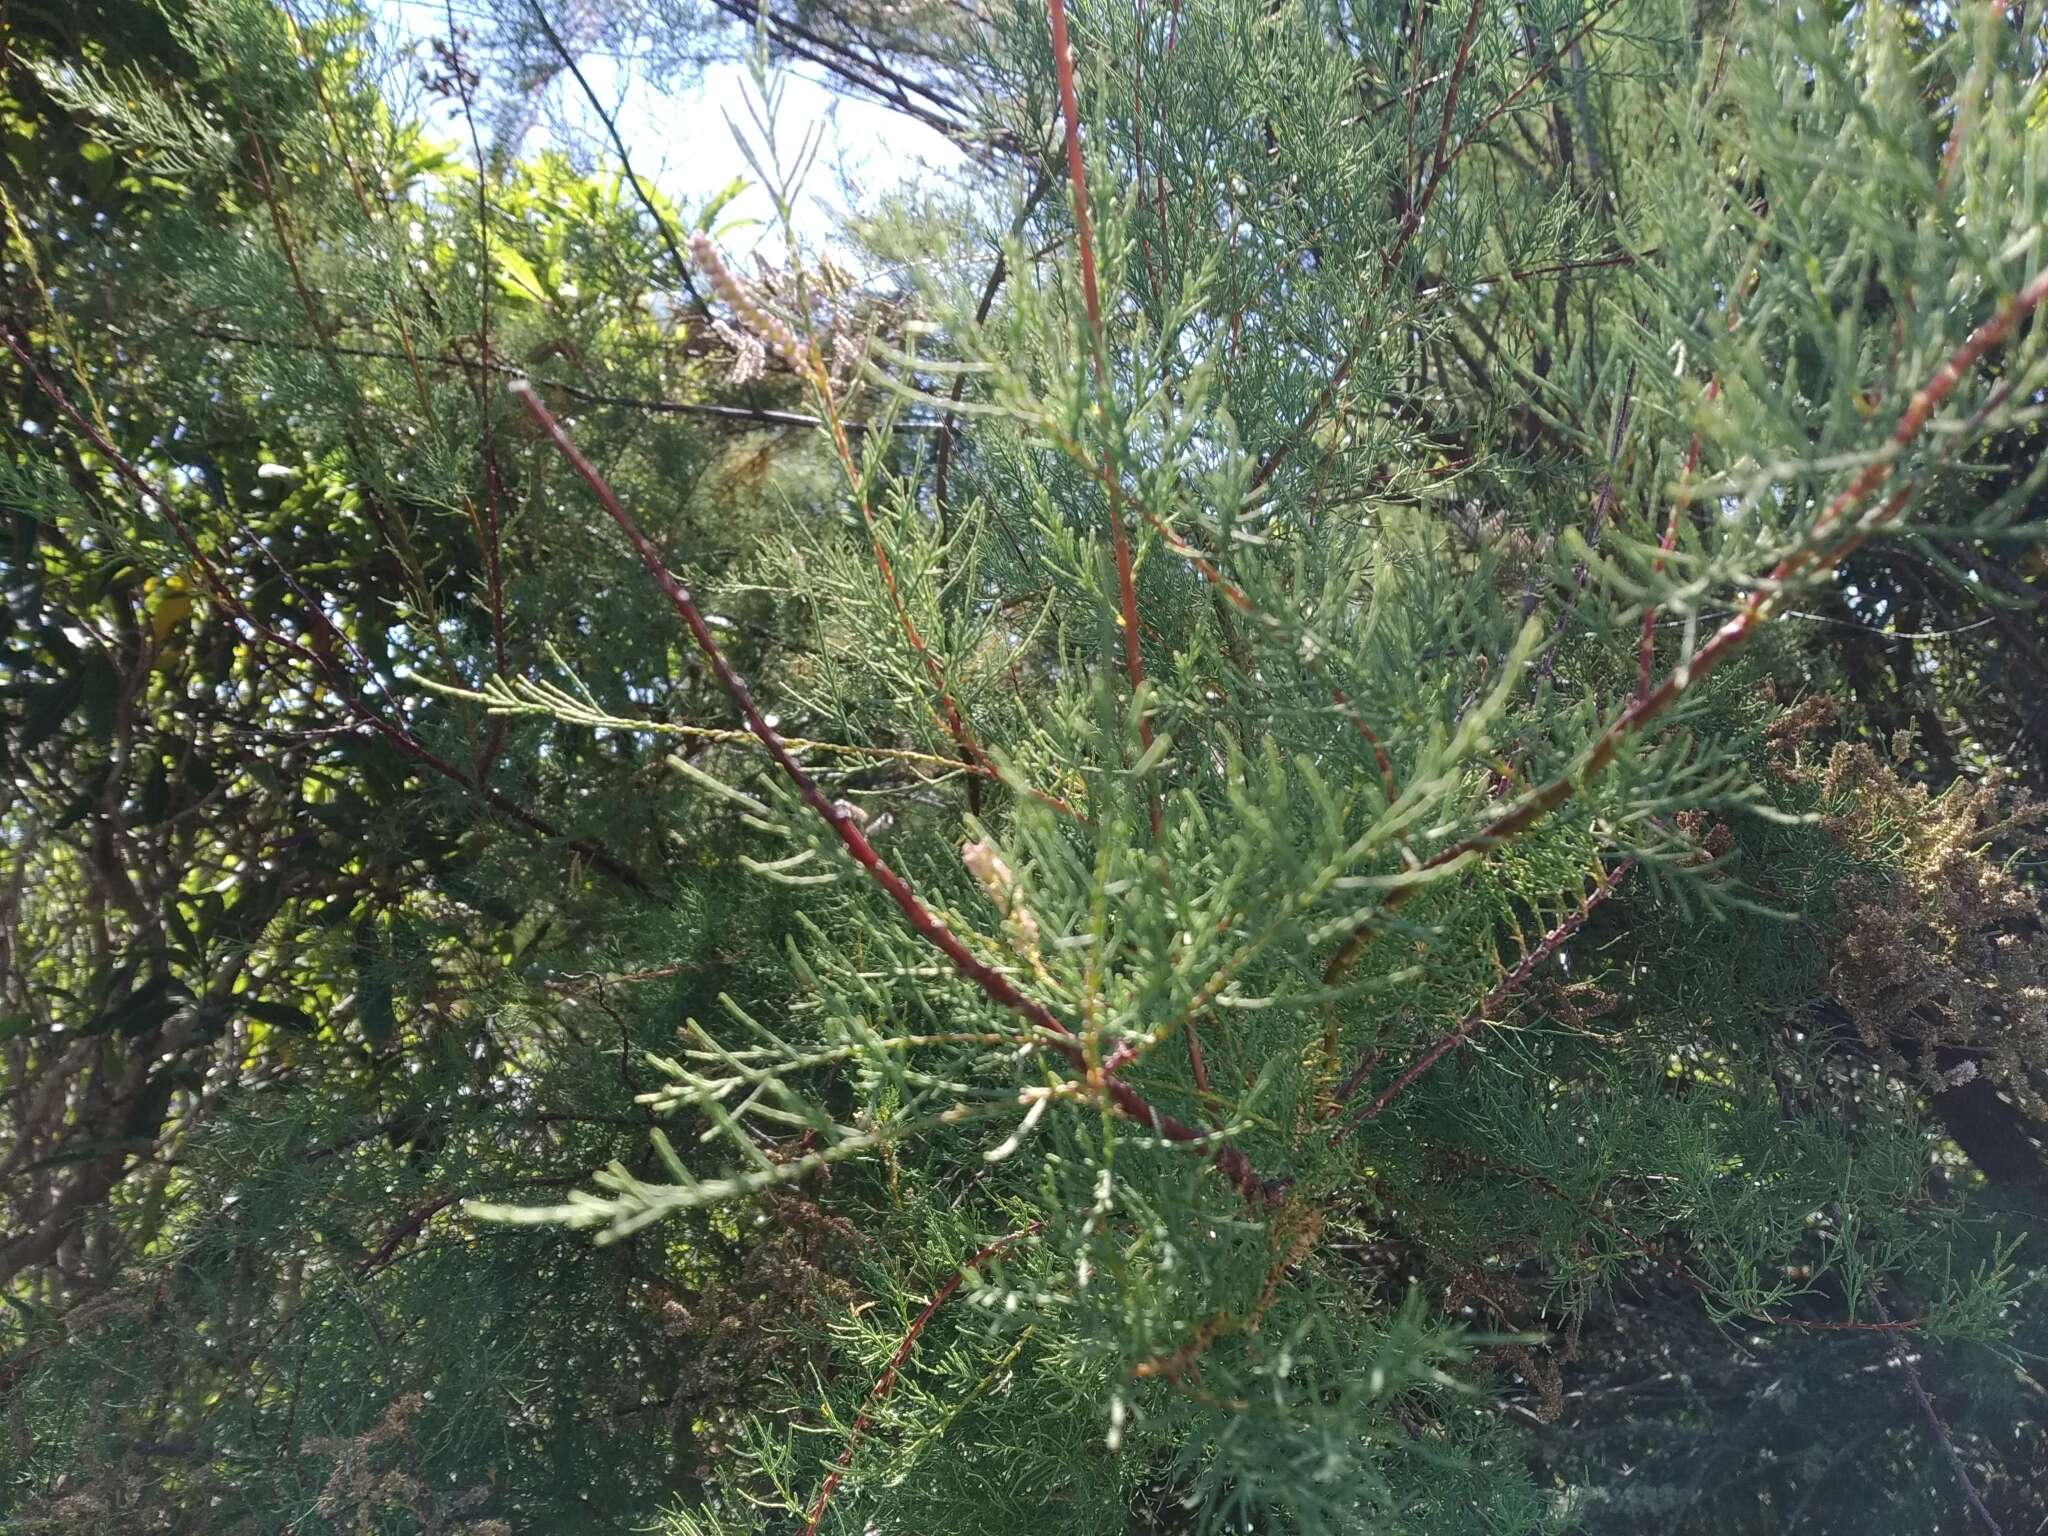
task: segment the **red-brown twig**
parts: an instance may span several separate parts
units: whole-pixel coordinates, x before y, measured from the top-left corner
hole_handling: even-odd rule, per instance
[[[1066,158],[1075,211],[1077,241],[1085,307],[1090,327],[1095,373],[1107,407],[1108,382],[1106,348],[1085,173],[1079,135],[1079,110],[1064,0],[1046,0],[1063,122]],[[1124,524],[1119,485],[1106,461],[1103,472],[1108,484],[1108,514],[1117,579],[1124,663],[1135,698],[1145,677],[1140,645],[1141,624],[1135,589],[1134,563],[1128,530]],[[1162,810],[1157,792],[1148,792],[1148,815],[1155,843],[1162,832]],[[1150,749],[1153,731],[1141,704],[1137,722],[1141,748]]]
[[[907,643],[919,659],[927,679],[936,694],[940,719],[963,753],[962,767],[971,773],[1004,783],[1000,770],[980,744],[954,698],[944,672],[914,620],[903,597],[873,507],[838,414],[822,366],[813,363],[831,435],[869,535],[872,555],[886,596]],[[1032,788],[1029,793],[1065,815],[1078,815],[1064,799]]]
[[[966,1276],[1000,1251],[1042,1229],[1043,1221],[1034,1221],[983,1246],[944,1283],[910,1325],[861,1407],[843,1448],[807,1514],[802,1536],[815,1536],[828,1501],[838,1485],[877,1408],[887,1399],[918,1338],[936,1313],[958,1288]]]
[[[870,539],[872,555],[886,596],[908,644],[919,659],[937,697],[939,718],[963,754],[962,767],[969,773],[1001,783],[1008,782],[968,724],[951,691],[943,672],[905,602],[868,496],[850,454],[850,448],[835,422],[833,427]],[[1079,815],[1064,798],[1026,785],[1027,792],[1060,813],[1079,819]]]
[[[1937,189],[1941,194],[1946,193],[1960,155],[1971,120],[1971,108],[1982,89],[1982,78],[1991,52],[1987,50],[1978,55],[1957,97],[1957,104],[1949,137],[1943,153]],[[1989,19],[1994,26],[2001,21],[2007,7],[2007,0],[1992,0],[1989,10]]]
[[[1079,130],[1079,109],[1064,0],[1046,0],[1058,92],[1062,112],[1065,154],[1075,210],[1077,240],[1085,306],[1096,348],[1098,372],[1105,366],[1099,350],[1104,341],[1091,219]]]
[[[1436,852],[1415,872],[1419,877],[1467,855],[1487,852],[1519,835],[1573,797],[1616,759],[1621,747],[1701,679],[1733,657],[1772,615],[1793,578],[1829,571],[1878,528],[1896,519],[1914,488],[1909,481],[1850,529],[1843,526],[1892,475],[1899,459],[1967,372],[2048,298],[2048,269],[2043,269],[1959,344],[1914,396],[1880,451],[1825,507],[1800,547],[1780,560],[1737,610],[1691,658],[1675,666],[1655,688],[1638,696],[1602,731],[1579,764],[1532,793],[1490,824]],[[1360,954],[1371,930],[1362,926],[1345,941],[1324,970],[1326,985],[1342,977]],[[1389,892],[1382,909],[1396,909],[1416,887],[1412,883]]]
[[[1464,72],[1468,66],[1477,24],[1484,8],[1483,0],[1472,0],[1448,80],[1439,128],[1429,171],[1397,230],[1394,241],[1382,255],[1382,284],[1393,275],[1407,246],[1417,232],[1450,167],[1464,147],[1462,141],[1455,152],[1449,148],[1452,121]],[[1257,493],[1328,409],[1355,366],[1370,338],[1362,337],[1347,350],[1305,417],[1256,468],[1247,486],[1248,495]]]
[[[1662,575],[1669,553],[1675,546],[1682,518],[1691,500],[1693,475],[1696,471],[1701,451],[1701,436],[1696,430],[1691,438],[1680,479],[1652,567],[1653,575]],[[1654,666],[1656,605],[1646,605],[1640,621],[1638,648],[1638,680],[1635,696],[1637,700],[1645,699],[1650,691]],[[1704,397],[1704,404],[1710,404],[1718,397],[1720,381],[1718,377],[1709,381]]]
[[[1064,0],[1046,0],[1063,125],[1066,156],[1075,212],[1077,242],[1097,385],[1107,409],[1109,390],[1106,337],[1102,316],[1084,164],[1079,137],[1079,107]],[[1125,667],[1132,693],[1141,750],[1149,751],[1154,737],[1141,694],[1145,678],[1141,645],[1141,621],[1135,588],[1134,560],[1120,497],[1120,484],[1106,445],[1101,472],[1107,488],[1107,512],[1118,584],[1119,618]],[[1196,1023],[1191,1016],[1184,1025],[1190,1070],[1199,1092],[1208,1095],[1209,1079]],[[1163,809],[1157,789],[1146,786],[1147,815],[1153,844],[1158,846],[1163,836]]]
[[[1453,145],[1449,141],[1451,121],[1481,8],[1474,0],[1452,67],[1420,85],[1448,79],[1444,110],[1430,171],[1396,234],[1395,241],[1382,258],[1382,279],[1390,277],[1449,171],[1477,138],[1552,70],[1556,62],[1587,35],[1612,6],[1603,4],[1570,36]],[[1369,338],[1362,338],[1346,352],[1306,416],[1258,466],[1248,486],[1250,493],[1259,490],[1326,412],[1363,353]],[[1619,265],[1619,260],[1603,260],[1586,265]]]
[[[1662,575],[1669,553],[1675,546],[1682,518],[1691,501],[1692,481],[1701,454],[1701,435],[1696,429],[1691,436],[1679,483],[1660,543],[1659,552],[1653,559],[1653,575]],[[1654,666],[1656,606],[1646,605],[1640,624],[1638,647],[1638,678],[1635,696],[1639,701],[1649,693]],[[1748,286],[1738,285],[1723,326],[1724,333],[1732,333],[1739,324],[1742,300]],[[1718,374],[1710,379],[1703,397],[1703,406],[1709,406],[1719,397],[1721,382]]]
[[[1340,1125],[1329,1139],[1334,1146],[1358,1126],[1378,1117],[1393,1100],[1429,1071],[1441,1058],[1476,1034],[1515,991],[1574,934],[1629,873],[1635,861],[1627,858],[1610,873],[1602,872],[1589,892],[1570,913],[1543,936],[1460,1023],[1440,1037],[1408,1065],[1384,1090]],[[1364,1080],[1364,1071],[1354,1073],[1354,1083]]]
[[[1483,133],[1514,107],[1521,97],[1547,76],[1561,58],[1567,57],[1589,34],[1619,0],[1608,0],[1594,8],[1585,21],[1567,38],[1562,46],[1554,50],[1461,138],[1449,158],[1454,161]]]
[[[1293,639],[1292,634],[1281,620],[1260,608],[1207,557],[1176,532],[1163,518],[1125,491],[1122,498],[1161,539],[1171,553],[1188,562],[1234,609],[1259,622],[1274,638]],[[1377,734],[1363,720],[1342,690],[1334,685],[1330,689],[1333,702],[1373,750],[1389,804],[1398,796],[1392,765]],[[1108,466],[1098,466],[1077,451],[1075,446],[1061,438],[1062,444],[1072,457],[1113,492],[1120,488]]]
[[[1391,807],[1398,797],[1397,783],[1391,761],[1378,736],[1356,712],[1341,689],[1332,687],[1331,693],[1335,703],[1365,741],[1374,755],[1387,804]]]
[[[980,744],[956,702],[945,674],[907,607],[865,481],[852,447],[827,367],[816,349],[766,311],[735,275],[710,236],[700,231],[690,238],[691,255],[737,318],[775,354],[810,382],[821,407],[823,421],[870,540],[872,555],[887,600],[909,647],[918,658],[938,701],[936,716],[961,750],[963,770],[983,777],[1003,782],[1001,771]],[[1034,789],[1028,792],[1066,815],[1077,814],[1063,799]],[[970,785],[970,804],[978,805]]]
[[[878,855],[847,808],[825,796],[757,706],[745,681],[734,671],[694,601],[624,507],[604,476],[590,463],[531,387],[515,382],[512,392],[594,495],[628,541],[652,579],[685,624],[718,683],[789,784],[872,881],[896,907],[909,927],[944,956],[955,971],[995,1004],[1023,1019],[1123,1114],[1172,1144],[1209,1146],[1211,1162],[1247,1200],[1263,1202],[1269,1197],[1251,1161],[1227,1140],[1196,1129],[1159,1110],[1109,1070],[1091,1067],[1079,1037],[1039,1002],[1021,991],[1008,977],[976,956],[920,899],[904,879]]]
[[[1331,1098],[1332,1113],[1339,1111],[1369,1078],[1384,1055],[1384,1046],[1376,1045],[1367,1051]]]

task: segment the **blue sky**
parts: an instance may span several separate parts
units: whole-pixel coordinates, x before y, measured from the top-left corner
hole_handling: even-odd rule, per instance
[[[579,60],[589,82],[615,116],[637,172],[683,209],[693,211],[737,175],[752,177],[725,121],[747,124],[748,70],[734,63],[708,66],[701,81],[671,91],[638,76],[629,62],[592,54]],[[942,136],[879,105],[833,92],[814,73],[787,72],[777,135],[791,153],[814,125],[823,125],[823,138],[815,169],[807,179],[798,212],[798,236],[808,243],[823,243],[844,207],[839,185],[843,174],[864,198],[906,179],[925,179],[958,166],[962,157]],[[367,0],[386,42],[421,58],[427,41],[446,34],[450,7],[441,0]],[[552,86],[544,113],[524,147],[540,148],[552,131],[549,116],[596,139],[602,128],[571,80]],[[753,188],[720,217],[767,219],[773,210],[765,193]],[[454,20],[482,32],[490,23],[472,0],[453,0]],[[456,114],[448,114],[448,132],[467,143]],[[733,240],[743,250],[751,243],[743,233]]]

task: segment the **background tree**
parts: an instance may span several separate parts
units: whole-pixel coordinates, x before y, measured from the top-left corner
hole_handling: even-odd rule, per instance
[[[684,216],[550,156],[468,167],[380,98],[362,21],[232,5],[33,16],[12,32],[7,327],[16,418],[8,461],[6,1078],[7,1512],[32,1529],[426,1527],[622,1520],[688,1485],[782,1315],[816,1301],[797,1282],[830,1242],[800,1229],[743,1250],[730,1229],[640,1254],[547,1237],[457,1234],[461,1199],[557,1186],[614,1156],[645,1156],[641,1053],[670,1039],[676,1008],[754,982],[780,902],[733,865],[728,820],[661,791],[718,737],[642,586],[507,424],[501,379],[528,374],[676,498],[663,530],[713,573],[750,558],[760,522],[813,475],[774,410],[790,391],[771,377],[731,390],[717,345],[655,276]],[[676,734],[613,736],[493,721],[408,679],[478,679],[529,660]],[[806,648],[774,590],[758,585],[725,604],[736,653],[765,668]],[[480,82],[452,49],[428,83],[463,106]],[[675,1339],[702,1336],[686,1383]]]

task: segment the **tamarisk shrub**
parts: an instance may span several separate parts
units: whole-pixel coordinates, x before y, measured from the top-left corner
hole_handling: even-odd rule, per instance
[[[628,1237],[667,1217],[800,1185],[871,1241],[860,1305],[831,1327],[838,1374],[769,1381],[728,1490],[677,1529],[966,1530],[1009,1515],[1062,1530],[1527,1530],[1693,1506],[1700,1492],[1529,1480],[1518,1436],[1561,1415],[1584,1318],[1655,1281],[1672,1307],[1766,1336],[1839,1338],[1858,1351],[2007,1347],[2023,1277],[1940,1173],[1941,1089],[1986,1070],[2039,1107],[2030,891],[1994,863],[2021,825],[1959,787],[1893,845],[1869,829],[1899,799],[1863,746],[1839,746],[1824,776],[1782,771],[1826,673],[1788,617],[1862,546],[1956,516],[1981,540],[2015,521],[2041,469],[1977,495],[1976,445],[2037,426],[2045,378],[2041,42],[2021,16],[1884,7],[1708,16],[1678,8],[1050,4],[996,12],[978,66],[988,140],[1037,146],[1037,162],[949,202],[900,200],[864,232],[903,279],[898,307],[837,373],[800,256],[773,301],[739,284],[708,236],[694,250],[729,319],[796,372],[840,467],[844,518],[763,557],[803,593],[831,660],[766,701],[729,664],[724,639],[541,391],[521,391],[543,453],[582,481],[661,590],[754,746],[697,766],[759,842],[748,867],[805,889],[790,1002],[727,997],[656,1058],[659,1174],[614,1165],[566,1202],[477,1212]],[[1926,1422],[1872,1476],[1971,1519],[2024,1486],[2026,1456],[1951,1431],[1904,1355]],[[783,696],[851,741],[953,760],[952,783],[827,791],[775,721]],[[1881,866],[1903,860],[1910,945],[1872,917]],[[1994,920],[2006,923],[1991,981],[1955,969]],[[1846,1034],[1790,1026],[1835,995],[1856,1023]],[[1823,1457],[1757,1498],[1796,1498],[1839,1464]],[[782,174],[768,110],[753,162]]]

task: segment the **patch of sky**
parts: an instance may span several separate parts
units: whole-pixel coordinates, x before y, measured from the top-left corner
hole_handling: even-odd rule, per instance
[[[585,78],[615,124],[637,174],[686,215],[693,216],[738,175],[751,183],[718,216],[730,249],[745,255],[758,246],[773,260],[783,249],[771,199],[749,170],[728,123],[752,129],[747,99],[754,86],[745,63],[711,61],[688,73],[659,73],[637,58],[594,50],[576,55]],[[815,130],[821,143],[814,170],[801,189],[792,213],[796,237],[813,252],[838,251],[833,236],[850,209],[905,184],[925,186],[950,176],[962,166],[962,152],[941,134],[876,102],[837,92],[803,65],[784,68],[778,134],[792,153]],[[451,24],[487,36],[493,17],[472,5],[432,0],[365,0],[380,41],[392,52],[393,87],[410,108],[467,155],[469,139],[459,102],[420,89],[421,67],[433,68],[433,42],[448,37]],[[517,148],[525,153],[553,146],[582,153],[605,142],[605,127],[573,80],[564,77],[549,85]]]

